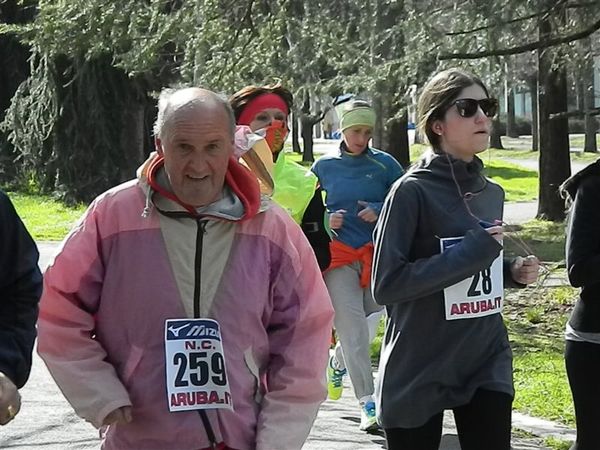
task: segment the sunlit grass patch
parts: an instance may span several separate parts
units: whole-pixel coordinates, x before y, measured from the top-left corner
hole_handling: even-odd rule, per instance
[[[12,192],[8,194],[14,204],[17,211],[27,228],[29,232],[35,240],[62,240],[83,213],[86,207],[83,205],[72,207],[67,206],[63,203],[48,196],[42,195],[25,194]]]
[[[575,425],[571,394],[568,387],[563,356],[560,352],[542,350],[538,352],[515,353],[514,362],[514,372],[516,396],[514,402],[514,407],[518,410],[534,416],[554,420],[573,426]]]
[[[535,170],[531,170],[521,166],[498,159],[492,159],[488,161],[484,161],[485,167],[485,173],[504,188],[506,196],[505,199],[509,202],[517,202],[532,201],[536,199],[538,195],[538,184],[539,186],[538,174]]]
[[[550,267],[564,265],[565,251],[565,224],[561,222],[553,222],[534,219],[516,227],[512,231],[508,230],[504,242],[506,256],[518,255],[525,256],[527,252],[527,248],[540,259],[543,261],[553,263]]]

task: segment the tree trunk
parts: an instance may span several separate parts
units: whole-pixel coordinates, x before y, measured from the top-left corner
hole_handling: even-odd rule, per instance
[[[576,79],[574,88],[576,95],[576,107],[579,111],[583,111],[584,109],[584,93],[585,91],[584,82],[581,78],[585,75],[581,74],[580,78]]]
[[[507,78],[505,92],[505,100],[507,109],[506,116],[506,136],[514,138],[518,138],[519,134],[516,126],[515,111],[514,90],[510,84],[510,81],[508,81],[508,73]]]
[[[500,131],[499,128],[500,123],[498,119],[496,117],[492,122],[492,128],[490,136],[490,148],[500,149],[504,148],[502,144]]]
[[[26,80],[29,74],[29,64],[30,52],[29,48],[22,44],[17,37],[9,33],[0,35],[0,59],[3,63],[0,67],[0,123],[4,120],[6,111],[10,106],[12,97],[20,84]],[[0,131],[0,181],[4,184],[14,183],[18,177],[22,164],[15,164],[14,162],[18,155],[13,146],[8,140],[9,131]],[[32,7],[26,8],[17,1],[0,2],[0,23],[7,24],[22,24],[33,21]]]
[[[303,143],[302,162],[314,162],[314,156],[313,147],[314,143],[313,138],[313,122],[309,120],[302,120],[302,130],[301,132]]]
[[[529,87],[531,98],[531,106],[532,116],[531,120],[532,138],[532,151],[539,151],[539,125],[538,102],[538,77],[537,73],[532,76],[528,78],[527,82]]]
[[[296,112],[292,112],[291,116],[292,130],[292,146],[293,152],[298,153],[302,153],[302,150],[299,143],[299,130],[297,114]]]
[[[417,144],[425,144],[425,141],[421,135],[418,128],[415,127],[414,143]]]
[[[376,115],[376,119],[375,126],[373,132],[372,143],[373,147],[380,149],[385,149],[385,144],[384,140],[385,130],[384,119],[386,116],[386,111],[384,111],[383,102],[382,100],[383,96],[381,93],[376,93],[374,96],[372,105]]]
[[[567,117],[551,120],[549,118],[550,114],[559,113],[567,111],[567,79],[565,67],[555,64],[556,53],[554,49],[548,48],[543,50],[538,50],[539,104],[540,135],[539,180],[539,200],[537,218],[555,221],[562,221],[565,216],[564,202],[558,193],[558,187],[571,175],[570,162],[568,126]],[[540,39],[552,33],[552,17],[540,20]],[[556,18],[558,22],[564,23],[565,17],[564,8],[560,8]]]
[[[317,111],[317,114],[321,114],[322,110],[321,103],[321,101],[319,97],[315,95],[313,95],[314,102],[314,106],[313,111]],[[321,129],[322,131],[322,124],[319,122],[314,125],[313,131],[315,139],[316,138],[321,138],[322,136]]]
[[[408,116],[406,112],[404,112],[400,119],[395,119],[390,122],[388,129],[388,145],[386,150],[406,169],[410,164],[409,143],[407,126],[408,124]]]
[[[123,114],[124,122],[128,125],[121,128],[121,148],[127,153],[122,156],[136,166],[144,161],[145,126],[144,119],[145,111],[143,103],[131,103]],[[130,168],[125,166],[121,168],[120,181],[123,182],[132,178],[132,174]]]
[[[581,82],[583,89],[583,104],[582,110],[587,111],[595,107],[594,67],[592,56],[588,56],[583,62]],[[597,153],[598,149],[596,138],[598,124],[594,116],[585,113],[585,129],[584,152]],[[589,37],[581,41],[581,45],[588,51],[588,55],[592,55],[591,41]]]

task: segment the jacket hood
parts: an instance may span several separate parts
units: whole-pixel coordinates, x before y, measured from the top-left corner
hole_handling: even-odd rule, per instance
[[[446,153],[442,154],[435,153],[429,149],[422,157],[409,171],[413,173],[420,172],[428,172],[435,176],[451,180],[454,178],[459,182],[467,181],[477,178],[483,177],[483,162],[476,156],[473,157],[472,161],[468,162],[456,158]]]
[[[574,175],[569,178],[561,185],[560,190],[561,195],[565,198],[569,197],[570,199],[574,199],[578,188],[582,180],[590,176],[600,176],[600,159],[599,159],[593,163],[592,163]]]
[[[261,196],[258,182],[255,176],[231,156],[228,163],[224,188],[228,188],[233,196],[242,203],[243,213],[238,220],[245,221],[255,216],[259,211],[261,204]],[[179,200],[172,191],[159,182],[161,173],[164,169],[164,157],[153,152],[149,157],[137,170],[137,176],[141,187],[147,198],[144,214],[148,214],[153,194],[156,193],[182,207],[190,215],[195,217],[205,215],[212,215],[209,207],[197,209]]]

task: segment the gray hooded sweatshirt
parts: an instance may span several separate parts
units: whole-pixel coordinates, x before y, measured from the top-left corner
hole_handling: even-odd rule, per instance
[[[479,220],[493,223],[497,219],[502,219],[504,190],[482,174],[483,164],[477,156],[470,163],[430,152],[415,167],[393,185],[386,199],[375,233],[375,255],[373,264],[372,285],[375,302],[387,306],[388,318],[380,359],[380,372],[376,389],[378,417],[384,428],[415,428],[423,425],[433,416],[441,411],[469,403],[478,387],[514,395],[512,379],[512,355],[501,314],[458,320],[446,320],[443,290],[487,268],[499,256],[502,246],[480,225]],[[444,252],[440,251],[440,238],[465,236],[462,241]],[[504,283],[516,286],[510,277],[509,262],[504,260]]]

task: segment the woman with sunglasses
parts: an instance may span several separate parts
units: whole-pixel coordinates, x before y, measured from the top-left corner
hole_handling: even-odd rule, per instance
[[[570,282],[574,287],[582,288],[580,294],[566,327],[565,364],[574,402],[577,428],[577,438],[570,450],[596,450],[600,444],[600,364],[600,238],[597,231],[600,220],[600,159],[563,182],[560,190],[570,207],[567,232],[566,253],[567,268]]]
[[[283,148],[288,132],[287,121],[293,105],[293,94],[287,89],[278,83],[274,85],[260,86],[246,86],[231,96],[229,101],[234,113],[237,125],[248,127],[251,132],[259,132],[264,136],[271,153],[272,160],[265,160],[265,155],[256,155],[250,150],[243,157],[248,165],[262,182],[270,185],[271,191],[274,187],[271,175],[273,165]],[[318,186],[302,217],[301,226],[313,249],[321,270],[325,270],[330,263],[329,236],[324,226],[325,212],[321,190]]]
[[[502,258],[502,221],[504,193],[501,187],[484,176],[482,162],[476,155],[487,148],[492,118],[496,113],[498,104],[478,77],[458,69],[449,69],[434,76],[424,87],[418,105],[420,130],[429,140],[431,148],[413,168],[393,186],[385,201],[380,220],[375,231],[375,252],[372,279],[375,302],[387,306],[388,318],[380,361],[380,373],[376,390],[380,423],[384,428],[389,449],[436,450],[440,444],[444,409],[453,409],[462,450],[510,450],[512,398],[514,394],[512,378],[512,355],[501,313],[503,301],[503,285],[523,286],[537,279],[538,262],[534,256],[507,261]]]

